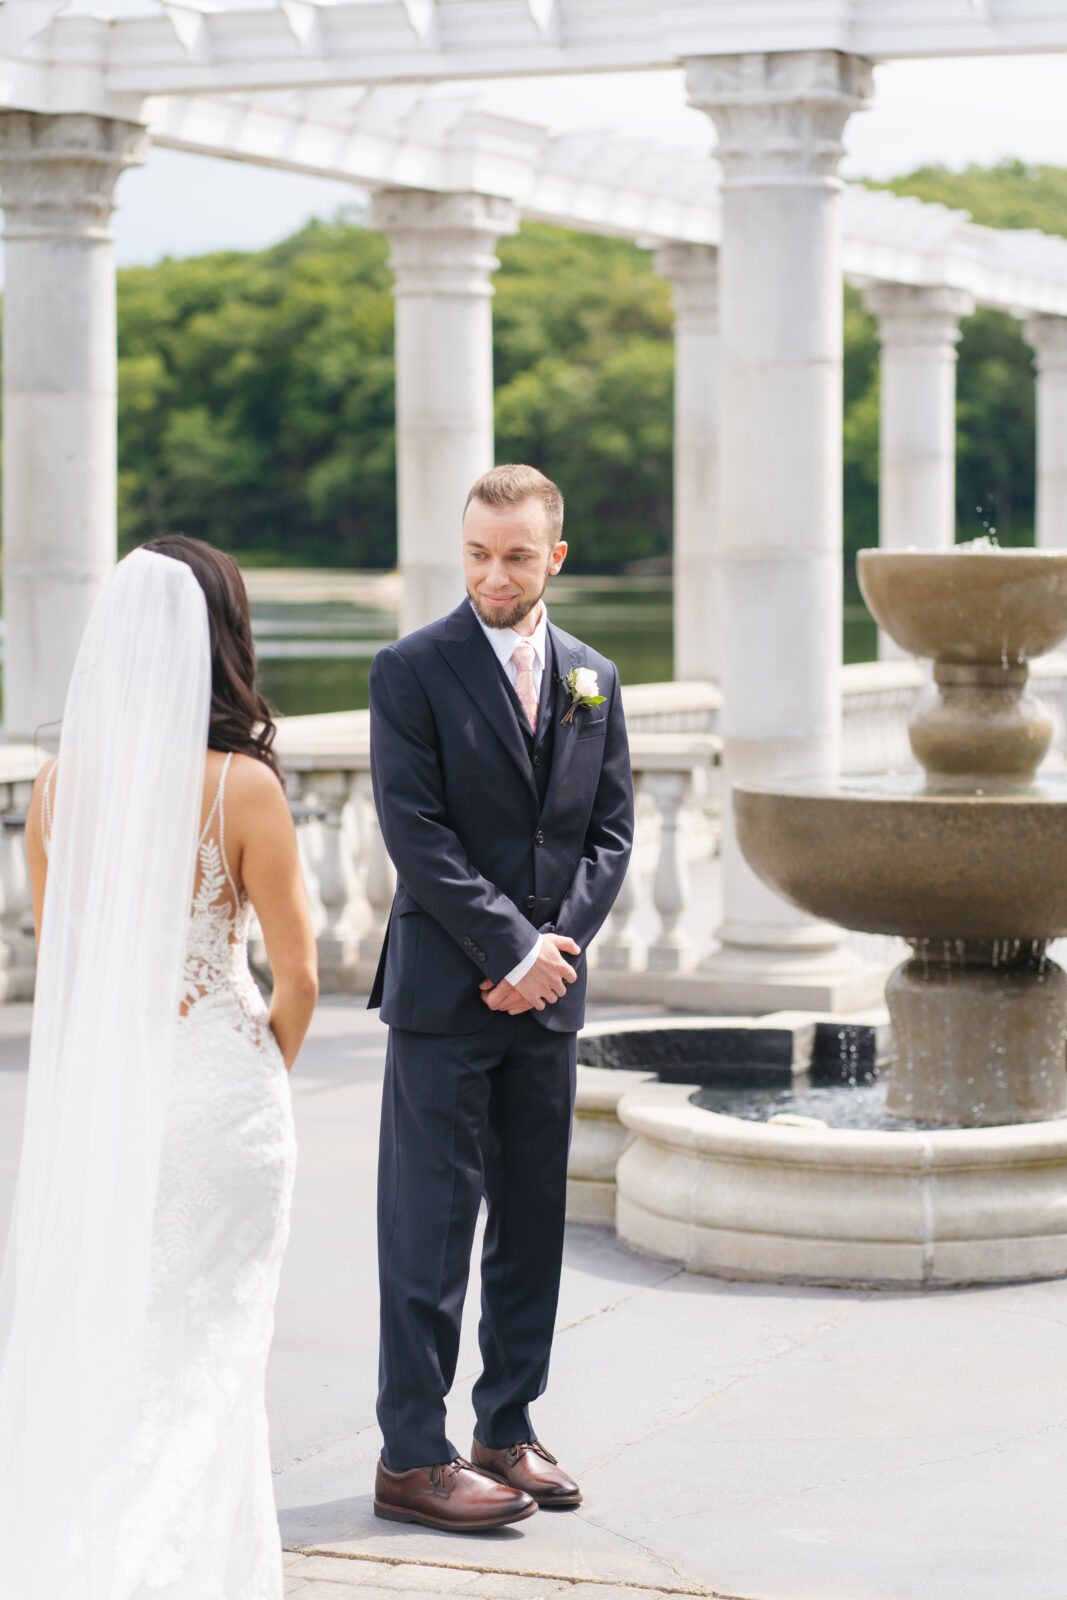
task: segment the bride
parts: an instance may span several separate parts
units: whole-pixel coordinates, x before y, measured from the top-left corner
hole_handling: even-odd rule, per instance
[[[263,1382],[281,1259],[286,1243],[295,1154],[288,1076],[316,1003],[315,946],[266,703],[258,696],[247,599],[236,563],[203,543],[175,535],[141,548],[120,563],[99,597],[81,643],[66,704],[59,755],[40,772],[26,825],[39,954],[22,1159],[0,1293],[0,1594],[7,1600],[282,1600],[282,1574],[269,1464]],[[246,938],[253,908],[262,927],[274,980],[269,1012],[248,972]]]

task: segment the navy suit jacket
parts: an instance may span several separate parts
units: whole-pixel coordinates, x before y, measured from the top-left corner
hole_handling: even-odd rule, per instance
[[[370,1002],[390,1026],[417,1032],[464,1035],[484,1026],[489,1016],[478,986],[486,977],[498,982],[529,953],[537,932],[555,931],[575,939],[584,953],[571,961],[579,976],[557,1003],[530,1014],[550,1030],[573,1033],[583,1025],[586,982],[585,950],[604,922],[624,880],[633,838],[632,780],[618,675],[613,663],[548,622],[557,669],[548,700],[555,723],[551,765],[542,803],[514,695],[467,599],[453,613],[377,652],[370,674],[372,774],[376,806],[387,848],[397,870],[397,888]],[[572,701],[562,681],[573,667],[593,668],[605,701],[595,708],[577,708],[570,724],[561,722]]]

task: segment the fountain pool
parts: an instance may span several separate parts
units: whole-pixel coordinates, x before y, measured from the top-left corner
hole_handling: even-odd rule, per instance
[[[904,937],[913,949],[886,985],[896,1051],[885,1086],[778,1099],[767,1122],[750,1099],[739,1117],[718,1090],[638,1083],[618,1101],[617,1117],[631,1139],[617,1166],[617,1226],[628,1243],[724,1275],[877,1286],[932,1286],[1067,1274],[1067,974],[1046,957],[1047,943],[1067,932],[1067,780],[1038,773],[1053,728],[1047,710],[1027,691],[1028,661],[1067,637],[1067,552],[962,550],[943,552],[862,552],[860,586],[876,621],[904,647],[933,660],[932,682],[917,702],[908,731],[923,774],[842,780],[819,778],[734,786],[733,809],[738,841],[751,866],[772,889],[810,914],[852,929]],[[831,1114],[839,1096],[849,1115]]]

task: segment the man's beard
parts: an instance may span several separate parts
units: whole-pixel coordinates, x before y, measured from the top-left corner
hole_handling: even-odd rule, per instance
[[[540,604],[547,586],[547,569],[540,591],[532,600],[526,597],[517,598],[513,606],[505,608],[490,608],[485,610],[472,590],[468,590],[468,596],[478,616],[487,627],[498,629],[513,628],[526,617]]]

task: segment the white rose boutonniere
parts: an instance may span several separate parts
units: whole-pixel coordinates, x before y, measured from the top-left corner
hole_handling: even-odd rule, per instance
[[[589,668],[573,668],[563,681],[571,696],[571,705],[562,719],[563,724],[572,721],[576,710],[580,707],[592,708],[604,702],[605,696],[599,693],[597,674]]]

